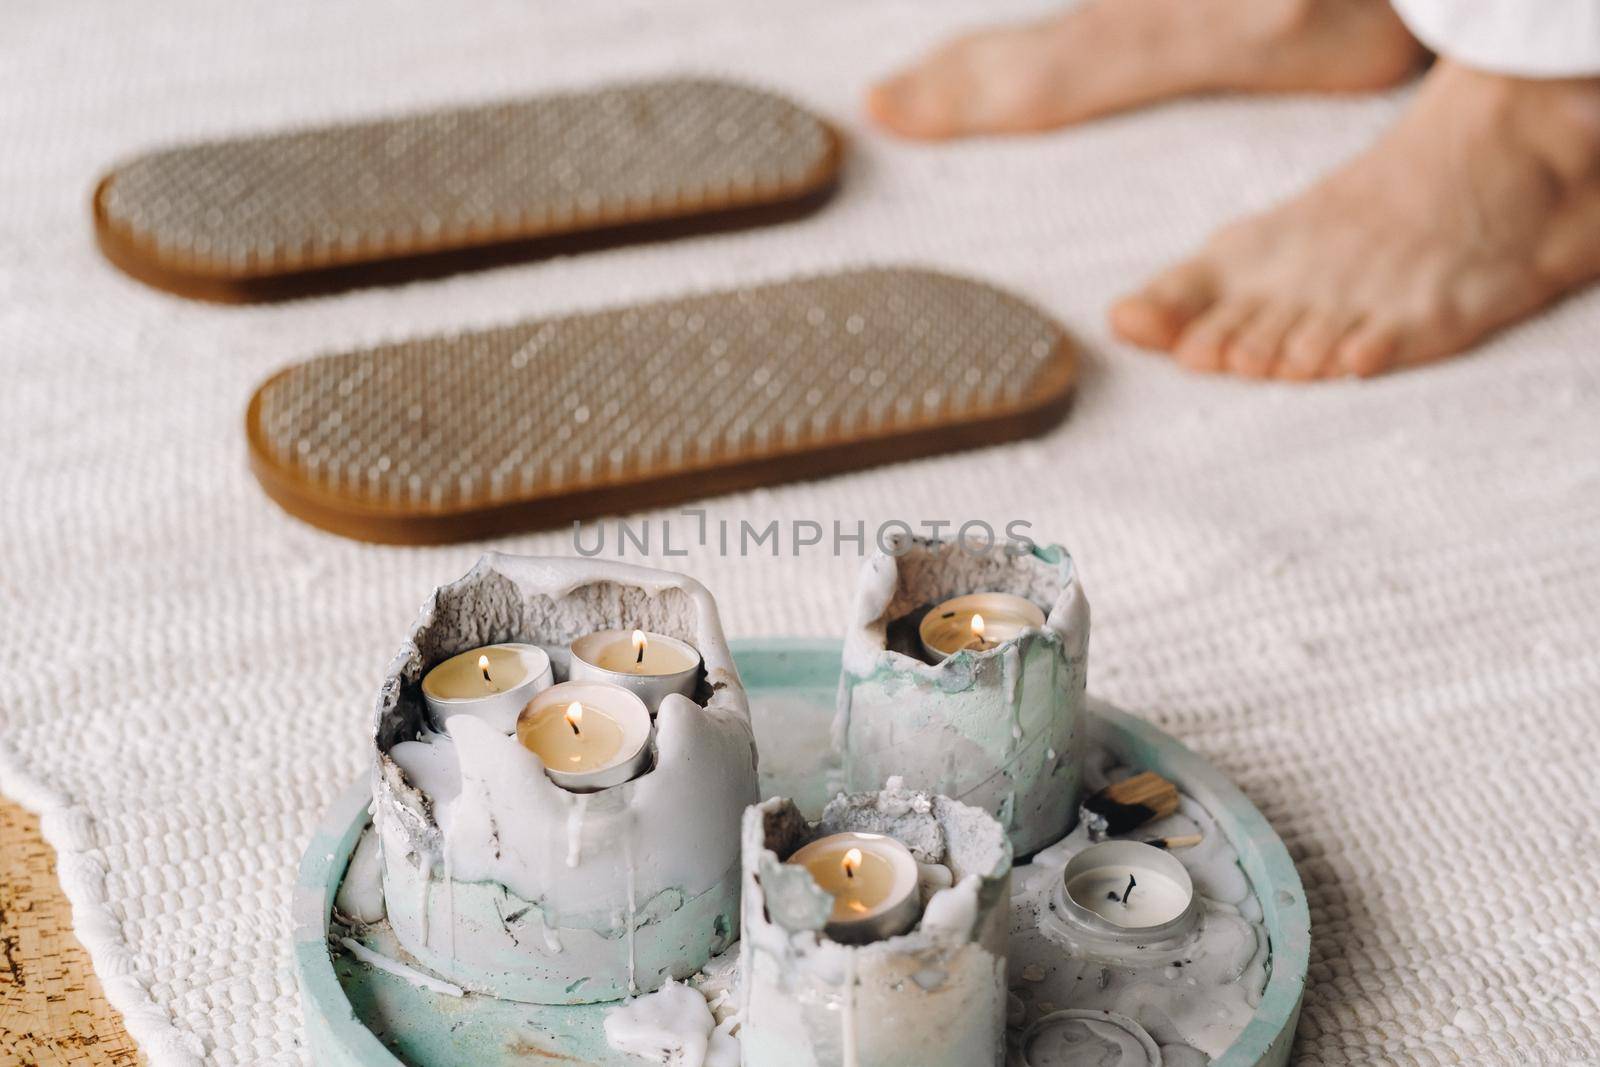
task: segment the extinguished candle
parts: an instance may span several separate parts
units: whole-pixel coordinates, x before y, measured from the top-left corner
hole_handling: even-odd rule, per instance
[[[666,635],[636,629],[599,631],[577,639],[571,645],[570,677],[575,680],[602,681],[625,688],[639,695],[653,713],[668,694],[676,693],[692,698],[699,681],[701,655],[691,644]]]
[[[422,681],[422,694],[436,725],[442,728],[449,718],[458,714],[471,714],[484,720],[496,729],[508,734],[515,729],[518,715],[536,693],[550,686],[553,680],[550,659],[542,649],[535,645],[506,643],[475,648],[446,659],[427,672]]]
[[[1195,895],[1192,880],[1185,866],[1168,852],[1141,842],[1121,840],[1094,844],[1076,854],[1063,870],[1064,911],[1079,924],[1113,934],[1164,935],[1179,932],[1195,915]]]
[[[1164,1062],[1161,1049],[1140,1023],[1126,1015],[1101,1009],[1067,1009],[1045,1014],[1024,1032],[1020,1042],[1022,1065],[1026,1067],[1158,1067]]]
[[[896,839],[880,834],[845,832],[818,839],[797,850],[786,862],[806,867],[820,888],[833,897],[833,907],[824,931],[830,939],[844,943],[860,944],[895,936],[912,928],[920,917],[919,868],[910,851]]]
[[[1026,629],[1043,627],[1047,619],[1042,609],[1023,597],[997,592],[983,592],[956,597],[938,604],[924,616],[918,628],[924,650],[929,659],[936,661],[963,650],[981,652],[991,650],[1017,637]]]
[[[523,711],[516,722],[516,733],[523,746],[540,757],[552,782],[573,792],[591,792],[624,783],[642,774],[649,766],[650,716],[642,701],[634,693],[603,683],[565,682],[542,691]]]

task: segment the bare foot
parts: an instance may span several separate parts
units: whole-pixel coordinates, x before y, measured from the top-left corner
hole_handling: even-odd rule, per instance
[[[1428,76],[1408,114],[1371,149],[1288,204],[1219,231],[1196,257],[1166,272],[1111,309],[1112,326],[1121,337],[1144,347],[1169,351],[1187,368],[1298,380],[1379,373],[1461,352],[1485,336],[1600,275],[1600,79],[1533,81],[1486,74],[1441,61]]]
[[[951,42],[909,70],[870,90],[868,112],[885,128],[908,137],[941,138],[981,133],[1034,131],[1063,125],[1187,93],[1222,90],[1262,92],[1371,90],[1400,82],[1415,69],[1424,52],[1384,0],[1088,0],[1037,24],[985,31]]]

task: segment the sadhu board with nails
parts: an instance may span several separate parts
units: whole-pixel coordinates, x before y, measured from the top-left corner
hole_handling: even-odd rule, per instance
[[[779,96],[739,84],[701,79],[672,79],[163,149],[122,162],[99,181],[91,203],[98,245],[113,264],[148,284],[189,297],[228,302],[266,300],[435,275],[533,257],[783,221],[815,209],[832,193],[842,154],[840,138],[826,122]]]
[[[265,491],[291,514],[340,535],[387,543],[440,543],[510,533],[1020,438],[1047,430],[1065,411],[1075,376],[1075,352],[1064,330],[1029,303],[989,285],[926,270],[877,268],[805,278],[320,356],[282,369],[259,387],[248,405],[246,428],[251,466]]]

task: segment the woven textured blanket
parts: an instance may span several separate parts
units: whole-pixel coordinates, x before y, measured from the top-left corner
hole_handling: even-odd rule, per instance
[[[41,812],[82,941],[154,1067],[305,1064],[287,942],[289,889],[301,847],[323,807],[363,770],[369,705],[388,658],[429,589],[466,571],[482,546],[400,550],[350,543],[305,527],[269,504],[247,472],[242,410],[255,384],[285,362],[322,351],[869,263],[916,263],[982,277],[1037,302],[1076,332],[1088,360],[1073,414],[1046,438],[707,502],[707,521],[856,523],[1021,520],[1076,553],[1095,609],[1089,688],[1176,733],[1237,780],[1288,842],[1309,891],[1316,937],[1297,1055],[1304,1064],[1600,1063],[1600,783],[1593,766],[1600,707],[1600,292],[1575,298],[1464,359],[1383,380],[1293,388],[1193,376],[1111,342],[1102,322],[1106,302],[1235,214],[1268,205],[1365,143],[1403,107],[1405,93],[1358,99],[1198,99],[1047,136],[924,147],[879,138],[859,120],[867,80],[973,20],[1044,11],[1039,3],[910,2],[408,5],[295,1],[248,8],[193,2],[163,5],[27,4],[8,12],[0,50],[0,605],[0,789]],[[853,143],[840,195],[822,214],[782,227],[607,251],[402,287],[256,308],[196,305],[140,286],[98,257],[87,205],[94,178],[115,160],[162,143],[390,113],[681,71],[747,79],[788,94],[838,123]],[[841,634],[859,561],[854,543],[793,549],[786,533],[779,555],[724,556],[681,535],[690,555],[653,561],[690,571],[717,594],[730,636]],[[571,553],[569,531],[496,541],[507,552]]]

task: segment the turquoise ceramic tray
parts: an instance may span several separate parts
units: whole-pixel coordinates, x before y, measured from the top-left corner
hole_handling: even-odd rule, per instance
[[[311,1059],[321,1067],[451,1067],[469,1063],[481,1067],[535,1063],[636,1067],[644,1061],[609,1050],[600,1031],[606,1006],[539,1007],[473,996],[457,998],[432,993],[329,951],[329,924],[334,897],[355,845],[368,824],[369,785],[363,780],[342,797],[316,832],[302,860],[293,905],[296,961]],[[1280,1067],[1287,1063],[1308,964],[1309,916],[1299,878],[1282,843],[1248,799],[1210,765],[1169,736],[1136,718],[1096,702],[1093,738],[1125,764],[1153,769],[1173,780],[1209,810],[1236,849],[1261,903],[1273,953],[1271,976],[1254,1019],[1213,1067]],[[762,795],[787,794],[812,814],[825,802],[825,770],[817,754],[826,752],[840,665],[840,644],[832,641],[735,641],[733,650],[750,698],[762,764]],[[367,943],[391,956],[397,950],[380,929]]]

